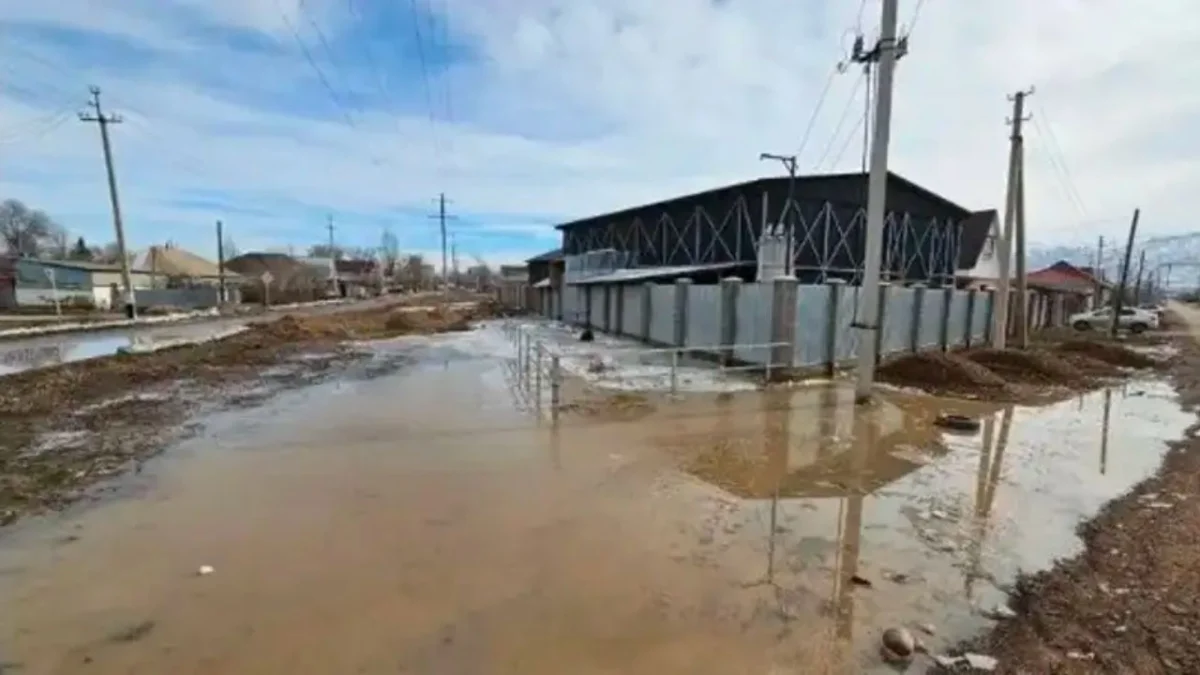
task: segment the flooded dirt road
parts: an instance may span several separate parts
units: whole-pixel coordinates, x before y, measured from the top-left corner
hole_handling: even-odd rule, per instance
[[[876,648],[884,627],[930,624],[937,634],[921,636],[934,651],[983,627],[1017,570],[1035,569],[1076,550],[1075,524],[1155,468],[1166,446],[1189,422],[1164,384],[1142,380],[1040,409],[963,404],[959,411],[982,416],[983,430],[966,436],[948,436],[933,426],[933,398],[890,394],[872,409],[855,408],[841,385],[689,397],[632,422],[576,421],[552,430],[513,405],[511,347],[495,327],[461,334],[379,342],[374,349],[411,355],[412,366],[382,378],[328,383],[282,395],[263,408],[211,417],[204,430],[123,483],[122,496],[96,506],[20,522],[0,542],[0,663],[20,664],[20,673],[547,673],[882,673]]]

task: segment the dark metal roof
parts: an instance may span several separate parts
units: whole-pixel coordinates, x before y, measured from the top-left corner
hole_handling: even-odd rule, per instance
[[[983,249],[992,225],[998,217],[998,212],[993,209],[973,212],[962,224],[957,265],[958,270],[968,270],[974,268]]]
[[[785,177],[760,178],[649,203],[604,214],[598,214],[577,219],[554,226],[560,230],[593,222],[599,219],[612,219],[646,209],[665,206],[673,203],[706,197],[716,193],[731,190],[738,191],[758,186],[765,187],[773,183],[783,187],[789,179]],[[968,209],[889,170],[888,176],[890,184],[902,186],[943,204],[952,209],[967,213],[971,213]],[[866,181],[868,176],[860,171],[847,173],[813,174],[796,177],[796,185],[799,190],[805,181],[811,182],[842,179],[856,179]]]
[[[563,249],[560,247],[533,257],[526,260],[526,263],[553,262],[562,258],[563,256]]]

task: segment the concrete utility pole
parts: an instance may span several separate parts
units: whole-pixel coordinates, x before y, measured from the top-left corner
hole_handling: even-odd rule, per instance
[[[218,260],[218,277],[219,289],[218,298],[220,303],[227,303],[226,290],[225,263],[225,255],[223,239],[223,225],[221,220],[216,220],[216,227],[217,248]]]
[[[329,254],[331,261],[331,279],[334,291],[340,298],[341,290],[340,279],[336,265],[337,259],[335,240],[335,228],[333,216],[328,214],[326,228],[328,232],[328,242]]]
[[[1113,302],[1112,317],[1110,327],[1110,337],[1115,338],[1118,332],[1120,312],[1123,308],[1123,298],[1127,283],[1133,248],[1136,237],[1136,232],[1140,216],[1140,209],[1135,209],[1130,226],[1127,245],[1121,270],[1119,285]]]
[[[1012,278],[1013,240],[1019,206],[1018,194],[1021,182],[1022,143],[1021,126],[1024,120],[1024,99],[1030,91],[1020,91],[1009,97],[1013,104],[1013,113],[1008,123],[1012,126],[1003,229],[1000,236],[999,257],[999,286],[993,313],[993,348],[1002,349],[1007,346],[1008,326],[1008,311],[1010,303],[1010,287]],[[1024,289],[1024,270],[1023,251],[1017,251],[1020,258],[1018,288]],[[1024,304],[1018,302],[1019,318],[1024,319]],[[1018,249],[1024,245],[1023,232],[1017,235],[1020,239]]]
[[[793,248],[795,236],[794,227],[794,218],[788,218],[789,211],[793,208],[794,192],[797,169],[797,159],[795,155],[781,155],[769,153],[760,153],[760,160],[772,160],[781,161],[788,173],[789,177],[786,200],[781,215],[786,224],[785,230],[787,238],[786,245],[786,261],[784,271],[785,276],[794,276],[794,252]]]
[[[1091,310],[1099,309],[1103,291],[1103,261],[1105,242],[1102,234],[1098,239],[1098,246],[1097,250],[1096,263],[1093,269],[1093,276],[1096,281]]]
[[[439,209],[437,214],[431,215],[430,218],[438,219],[440,228],[442,263],[443,303],[447,302],[449,294],[449,280],[447,254],[447,221],[455,219],[455,216],[449,215],[446,210],[447,200],[444,193],[440,193],[438,200]]]
[[[108,128],[112,124],[120,124],[123,120],[119,115],[104,115],[100,99],[101,91],[99,87],[93,86],[89,89],[93,100],[88,104],[92,111],[79,113],[79,120],[86,122],[95,122],[99,126],[105,163],[117,246],[120,260],[124,298],[125,312],[130,319],[137,320],[137,308],[131,278],[129,257],[127,252],[118,192]]]
[[[882,14],[879,39],[871,52],[863,52],[861,36],[856,40],[853,58],[856,62],[874,61],[878,63],[875,122],[870,156],[869,189],[867,213],[866,251],[864,257],[863,296],[854,325],[859,332],[856,402],[864,402],[869,400],[874,379],[876,363],[876,336],[879,329],[880,277],[888,176],[888,163],[894,75],[897,60],[907,51],[907,39],[896,40],[898,0],[882,0]]]
[[[1025,174],[1023,139],[1017,145],[1018,163],[1016,198],[1016,256],[1015,263],[1016,271],[1017,293],[1020,300],[1017,305],[1016,321],[1017,329],[1017,348],[1028,349],[1029,319],[1028,315],[1029,299],[1027,284],[1026,253],[1026,222],[1024,178]]]

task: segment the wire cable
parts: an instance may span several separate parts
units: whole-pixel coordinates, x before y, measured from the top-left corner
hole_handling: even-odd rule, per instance
[[[856,102],[858,91],[862,85],[864,77],[860,75],[855,81],[853,88],[845,106],[831,135],[830,141],[820,158],[814,166],[813,171],[819,170],[832,151],[837,142],[846,121],[850,117],[850,112]]]
[[[1086,218],[1088,210],[1085,203],[1077,189],[1060,144],[1058,142],[1050,121],[1043,108],[1035,102],[1035,115],[1031,118],[1036,131],[1046,139],[1051,156],[1052,163],[1056,164],[1069,198]]]
[[[831,70],[820,93],[813,111],[808,121],[796,154],[797,158],[801,157],[809,141],[816,122],[833,83],[837,75],[841,73],[844,69],[840,61]]]
[[[313,70],[343,119],[348,126],[357,130],[357,126],[347,110],[336,90],[332,86],[328,78],[314,58],[308,47],[304,42],[294,24],[288,17],[279,0],[274,0],[282,19],[311,69]]]

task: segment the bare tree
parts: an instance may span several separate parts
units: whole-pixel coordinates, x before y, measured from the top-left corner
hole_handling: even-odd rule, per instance
[[[397,272],[396,267],[400,256],[398,239],[390,229],[385,229],[382,234],[380,246],[380,257],[383,267],[383,271],[386,276],[396,276]]]
[[[92,247],[92,259],[94,262],[113,265],[119,264],[120,260],[120,254],[118,246],[115,242],[111,242],[100,247]],[[132,263],[133,254],[127,255]]]
[[[9,254],[26,257],[36,257],[53,251],[59,238],[64,244],[63,249],[65,254],[65,231],[42,210],[32,209],[20,200],[8,199],[0,204],[0,243]]]
[[[421,288],[425,285],[424,272],[425,265],[422,255],[410,255],[405,258],[400,275],[401,279],[404,284],[414,288]]]
[[[240,251],[231,236],[225,235],[222,246],[225,259],[227,260],[240,256]]]

